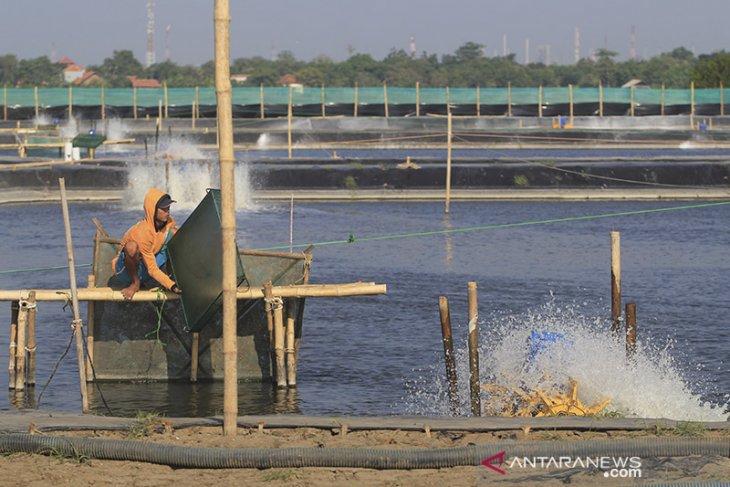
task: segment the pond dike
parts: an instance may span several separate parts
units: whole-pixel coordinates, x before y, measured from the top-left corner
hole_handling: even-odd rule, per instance
[[[549,199],[555,193],[572,192],[572,199],[590,198],[598,192],[608,199],[630,199],[634,196],[661,198],[730,198],[730,156],[634,158],[456,158],[452,159],[452,190],[454,198],[487,199],[494,197],[516,199],[540,197]],[[446,179],[446,158],[413,158],[409,160],[360,158],[309,158],[281,159],[263,158],[248,160],[250,183],[256,197],[267,199],[289,198],[292,191],[301,199],[430,199],[430,194],[441,199]],[[121,160],[99,160],[91,162],[26,167],[17,159],[0,161],[0,203],[53,200],[57,199],[58,178],[63,177],[75,200],[119,200],[128,183],[128,163]],[[165,171],[165,161],[150,159],[149,164],[158,165],[161,172]],[[171,171],[175,170],[175,161],[171,161]],[[136,158],[135,164],[146,163]]]

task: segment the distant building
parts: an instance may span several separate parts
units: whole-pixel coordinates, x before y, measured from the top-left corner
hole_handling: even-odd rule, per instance
[[[73,83],[76,86],[84,87],[97,86],[101,85],[103,82],[102,78],[94,71],[86,71],[83,76],[75,80]]]
[[[141,79],[134,76],[129,76],[127,77],[131,84],[132,88],[161,88],[161,84],[159,80],[153,79]]]
[[[279,85],[286,86],[294,85],[298,84],[298,82],[296,78],[293,74],[285,74],[279,78],[278,83]]]
[[[73,60],[66,56],[64,56],[57,64],[63,65],[64,67],[62,74],[63,78],[66,83],[75,83],[79,79],[83,77],[86,71],[85,68],[75,63]]]
[[[649,85],[644,82],[643,80],[639,79],[633,79],[620,86],[623,88],[649,88]]]

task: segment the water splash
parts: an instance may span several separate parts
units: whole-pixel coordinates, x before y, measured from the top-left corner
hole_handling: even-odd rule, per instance
[[[626,416],[702,421],[724,421],[729,415],[723,412],[730,404],[718,405],[705,402],[694,391],[701,387],[684,376],[672,354],[674,345],[670,342],[659,344],[646,340],[640,341],[632,360],[626,358],[625,343],[613,339],[610,333],[610,326],[605,320],[583,314],[577,306],[558,306],[553,300],[538,309],[519,315],[494,316],[488,323],[481,323],[480,372],[481,382],[522,389],[552,391],[565,386],[573,378],[579,385],[579,399],[589,406],[607,398],[611,401],[605,411],[614,411]],[[409,385],[411,395],[405,399],[410,413],[427,414],[449,414],[446,385],[442,379],[430,384],[424,377]],[[456,361],[462,366],[459,371],[460,411],[468,411],[468,360],[466,346],[456,349]],[[564,338],[531,357],[528,339],[532,331],[560,333]],[[443,363],[433,367],[431,377],[443,377]]]
[[[39,115],[34,117],[33,122],[34,126],[49,126],[53,124],[53,120],[50,115],[49,115],[45,113],[39,113]]]
[[[79,134],[79,122],[77,118],[72,118],[67,120],[65,124],[60,127],[61,136],[65,138],[72,138]]]
[[[117,118],[111,118],[106,120],[105,125],[105,135],[107,139],[114,140],[125,139],[130,131],[130,127],[128,125],[124,120]]]

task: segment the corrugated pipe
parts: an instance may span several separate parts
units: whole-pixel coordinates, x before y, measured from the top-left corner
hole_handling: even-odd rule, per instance
[[[505,450],[505,457],[557,456],[674,457],[697,455],[730,457],[730,438],[660,438],[543,442],[526,442],[504,441],[497,443],[463,447],[432,449],[313,448],[247,448],[233,449],[188,447],[148,443],[141,441],[19,434],[0,434],[0,452],[52,453],[70,457],[84,456],[95,459],[138,461],[187,468],[284,468],[307,467],[391,469],[417,469],[480,465],[484,460]]]

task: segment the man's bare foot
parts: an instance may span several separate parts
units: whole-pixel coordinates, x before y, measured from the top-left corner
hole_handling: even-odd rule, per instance
[[[129,286],[128,287],[121,290],[121,292],[125,300],[131,300],[136,292],[140,289],[140,282],[136,282],[138,283],[133,283]]]

